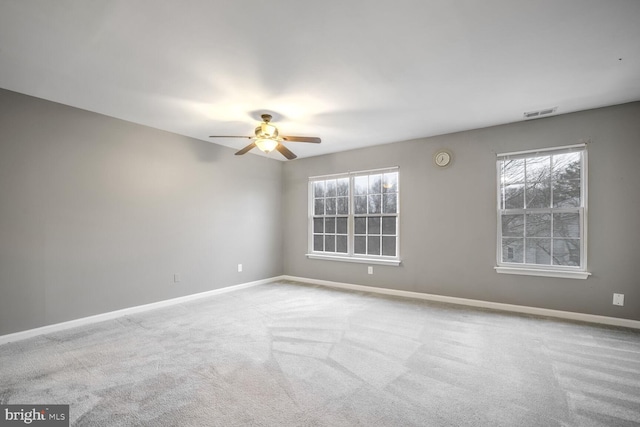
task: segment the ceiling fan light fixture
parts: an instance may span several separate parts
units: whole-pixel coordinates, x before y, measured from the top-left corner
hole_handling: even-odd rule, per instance
[[[276,148],[278,144],[278,141],[274,139],[266,138],[259,138],[255,141],[255,145],[262,151],[268,154]]]
[[[266,154],[276,150],[290,161],[298,157],[280,142],[284,141],[290,142],[321,143],[320,137],[294,136],[280,136],[278,130],[274,125],[270,124],[272,117],[270,114],[261,114],[263,122],[255,128],[254,132],[255,136],[222,136],[212,135],[211,138],[248,138],[253,142],[236,152],[235,155],[243,155],[250,151],[256,147]]]

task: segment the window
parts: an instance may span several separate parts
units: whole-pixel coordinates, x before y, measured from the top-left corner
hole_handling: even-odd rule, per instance
[[[309,217],[310,239],[310,258],[325,258],[399,265],[398,247],[399,173],[397,168],[351,173],[310,178],[309,192],[310,196],[310,213]]]
[[[499,154],[497,159],[498,177],[498,272],[507,273],[584,278],[590,274],[586,272],[586,146],[581,145],[529,152]]]
[[[348,249],[349,196],[350,192],[349,178],[345,178],[321,180],[314,181],[312,186],[313,196],[313,252],[319,252],[337,253],[348,254]]]

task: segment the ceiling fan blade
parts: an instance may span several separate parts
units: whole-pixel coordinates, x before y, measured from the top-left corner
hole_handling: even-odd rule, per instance
[[[289,160],[293,160],[293,159],[297,158],[297,156],[283,145],[280,142],[276,147],[277,150],[284,156]]]
[[[255,142],[252,142],[252,143],[248,145],[242,149],[235,153],[235,155],[242,155],[246,153],[252,149],[256,147],[256,146]]]
[[[282,136],[282,139],[286,141],[295,142],[320,143],[321,143],[321,139],[317,137],[292,136]]]
[[[241,138],[250,139],[254,137],[249,136],[208,136],[211,138]]]

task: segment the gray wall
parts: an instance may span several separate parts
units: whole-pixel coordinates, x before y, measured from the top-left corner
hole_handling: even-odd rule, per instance
[[[357,150],[299,160],[284,165],[284,213],[287,226],[284,232],[284,272],[289,275],[403,290],[640,320],[640,102],[618,106]],[[588,267],[593,276],[586,280],[565,279],[497,274],[494,270],[496,246],[496,153],[575,144],[587,139],[591,140],[588,149],[589,198],[588,205]],[[309,176],[388,167],[400,166],[401,198],[400,243],[401,267],[374,266],[374,275],[368,275],[366,264],[307,259],[307,184]],[[454,161],[450,167],[442,170],[432,164],[432,155],[439,147],[453,151]],[[625,307],[612,306],[613,292],[625,294]]]
[[[0,335],[82,317],[279,275],[283,273],[282,248],[282,162],[252,155],[235,157],[231,149],[0,89]],[[173,283],[174,272],[181,274],[181,283]],[[244,264],[244,273],[237,273],[237,263]]]

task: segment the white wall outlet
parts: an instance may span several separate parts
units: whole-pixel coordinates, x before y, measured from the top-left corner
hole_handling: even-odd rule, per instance
[[[242,272],[243,271],[243,267],[242,264],[238,264],[237,266],[237,270],[238,272]]]
[[[368,274],[372,275],[373,273],[373,266],[368,266]]]
[[[624,306],[624,294],[613,293],[613,305]]]
[[[181,278],[180,274],[176,274],[178,273],[174,274],[174,283],[176,283],[181,282]]]

